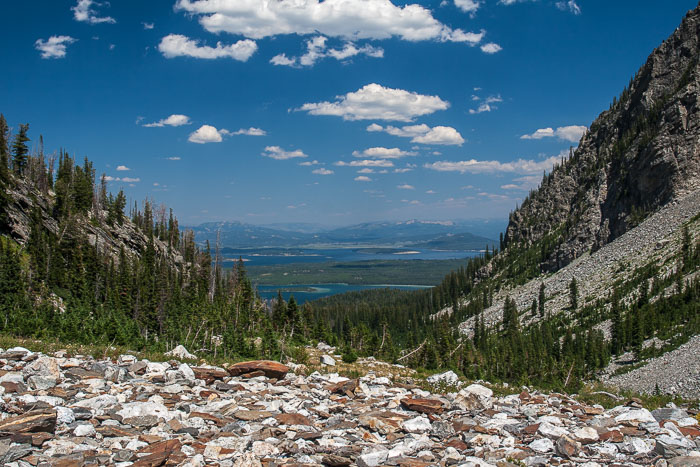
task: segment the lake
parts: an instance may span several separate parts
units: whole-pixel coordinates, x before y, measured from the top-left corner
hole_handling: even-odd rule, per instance
[[[222,255],[226,262],[224,267],[231,267],[240,256],[247,266],[261,266],[285,264],[303,263],[344,262],[375,260],[441,260],[466,258],[476,256],[482,252],[470,250],[444,250],[422,249],[386,248],[358,248],[300,249],[266,249],[246,250],[225,249]]]
[[[280,289],[285,300],[288,301],[290,296],[293,295],[296,301],[301,304],[305,302],[314,300],[341,293],[371,289],[384,288],[388,288],[404,290],[417,290],[430,287],[426,286],[404,285],[361,285],[339,284],[313,284],[309,285],[277,286],[258,286],[257,288],[260,296],[264,299],[275,299]]]

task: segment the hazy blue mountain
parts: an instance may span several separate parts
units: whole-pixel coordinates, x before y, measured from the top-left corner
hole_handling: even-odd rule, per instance
[[[345,245],[354,244],[396,246],[398,245],[411,246],[423,243],[425,248],[466,249],[482,249],[487,243],[492,244],[499,233],[492,235],[475,234],[471,232],[471,227],[481,231],[496,232],[492,225],[477,221],[460,222],[450,221],[427,221],[409,220],[398,221],[371,222],[336,228],[330,228],[315,224],[301,223],[289,223],[260,226],[238,222],[211,222],[192,227],[196,235],[197,242],[202,244],[208,241],[214,246],[219,232],[222,247],[233,248],[284,247],[297,247],[318,244]],[[426,246],[434,241],[443,246]]]

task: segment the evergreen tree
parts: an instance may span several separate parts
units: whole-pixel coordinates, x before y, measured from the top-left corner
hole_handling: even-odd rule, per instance
[[[576,310],[578,307],[578,287],[577,282],[575,276],[571,281],[569,285],[570,301],[570,306],[571,310]]]
[[[26,143],[31,140],[27,135],[29,127],[29,124],[20,124],[19,131],[15,137],[12,145],[13,155],[13,166],[16,173],[20,176],[24,174],[24,169],[26,168],[28,160],[28,153],[29,151]]]
[[[9,181],[9,140],[10,136],[9,132],[9,128],[3,114],[0,114],[0,183],[5,183]]]
[[[624,347],[625,340],[622,313],[619,302],[619,296],[617,290],[613,292],[611,311],[612,327],[611,352],[616,355],[621,353]]]
[[[545,287],[544,283],[541,283],[539,288],[538,307],[539,315],[540,317],[544,317],[545,313],[545,299],[546,301],[545,292]]]

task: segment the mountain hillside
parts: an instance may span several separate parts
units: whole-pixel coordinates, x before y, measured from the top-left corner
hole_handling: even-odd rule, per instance
[[[700,104],[700,12],[697,8],[688,13],[674,33],[650,55],[617,100],[593,122],[570,159],[544,178],[541,187],[529,195],[520,208],[511,214],[505,238],[507,245],[531,245],[544,242],[554,242],[554,246],[542,260],[543,270],[555,271],[588,251],[598,249],[626,232],[652,213],[676,198],[700,186]]]
[[[604,381],[628,389],[700,398],[700,360],[692,357],[700,354],[700,241],[700,111],[699,100],[700,7],[687,14],[680,27],[650,57],[612,106],[597,118],[575,152],[545,175],[542,182],[511,215],[502,249],[488,252],[445,277],[442,283],[431,290],[409,293],[374,291],[330,298],[312,304],[317,313],[332,323],[334,331],[348,335],[360,354],[372,338],[382,341],[388,336],[403,347],[397,361],[415,366],[456,368],[469,378],[552,387],[559,390],[578,391],[585,382]]]

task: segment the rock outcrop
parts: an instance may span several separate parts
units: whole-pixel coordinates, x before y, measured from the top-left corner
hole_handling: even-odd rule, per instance
[[[43,227],[52,234],[60,238],[77,235],[84,238],[99,251],[110,256],[117,262],[122,248],[128,256],[141,255],[146,249],[150,239],[127,218],[120,224],[107,225],[103,222],[95,222],[95,213],[92,211],[61,226],[53,216],[53,209],[55,194],[50,191],[46,194],[38,190],[26,180],[16,178],[8,190],[10,202],[7,208],[8,224],[6,233],[20,244],[26,244],[31,234],[32,214],[36,209],[39,214]],[[167,258],[172,266],[184,266],[184,260],[181,254],[156,237],[153,245],[159,257]],[[105,218],[107,212],[101,212],[100,217]]]
[[[543,270],[556,271],[586,252],[596,250],[623,234],[650,214],[671,201],[700,187],[700,7],[689,12],[675,32],[653,52],[619,98],[595,120],[570,158],[543,179],[541,187],[532,193],[511,216],[505,238],[507,245],[531,245],[539,241],[555,244],[542,264]]]
[[[694,411],[671,406],[651,412],[632,401],[609,410],[560,394],[547,395],[518,389],[519,393],[497,397],[484,385],[472,384],[455,393],[431,393],[409,383],[394,384],[389,378],[368,374],[357,379],[316,372],[307,376],[284,372],[269,376],[231,376],[222,367],[194,367],[175,361],[156,363],[125,355],[115,361],[66,356],[64,351],[48,357],[18,348],[0,354],[0,464],[15,466],[113,465],[124,466],[258,466],[267,465],[366,466],[393,465],[419,467],[432,466],[585,465],[589,467],[608,465],[697,465],[700,460],[700,431]],[[56,386],[46,389],[35,387],[29,378],[48,374],[57,375]],[[248,367],[268,367],[268,362],[247,362]]]

